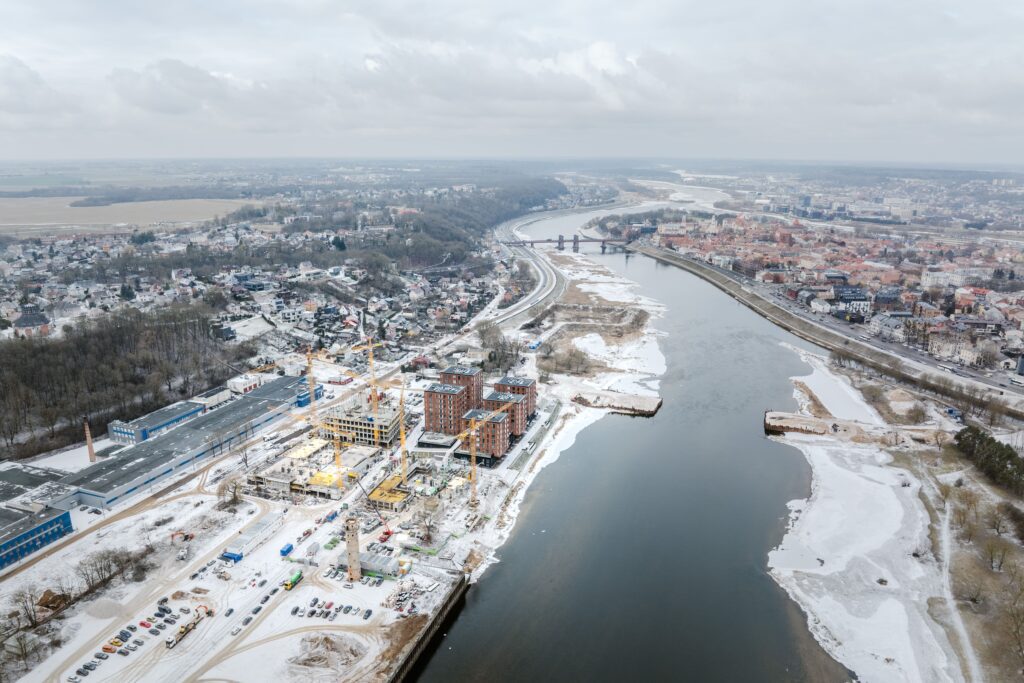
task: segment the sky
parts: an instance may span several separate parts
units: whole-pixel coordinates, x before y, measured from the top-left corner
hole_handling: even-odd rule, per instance
[[[0,5],[0,160],[201,157],[632,157],[780,159],[933,163],[1021,163],[1024,148],[1024,3],[1008,0],[662,0],[515,0],[439,0],[403,2],[384,0],[173,0],[4,0]]]

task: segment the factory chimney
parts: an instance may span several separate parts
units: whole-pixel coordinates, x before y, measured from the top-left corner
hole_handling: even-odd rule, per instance
[[[347,579],[352,582],[361,580],[361,569],[359,553],[359,520],[355,517],[350,517],[345,520],[346,537],[347,559]]]
[[[88,454],[89,462],[94,464],[96,461],[96,456],[88,420],[86,417],[83,421],[84,425],[85,436]]]

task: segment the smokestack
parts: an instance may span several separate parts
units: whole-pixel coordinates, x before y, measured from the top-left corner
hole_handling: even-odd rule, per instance
[[[355,582],[361,580],[361,568],[359,554],[359,520],[354,517],[350,517],[345,520],[346,538],[346,549],[348,566],[347,571],[347,577],[349,581]]]
[[[96,456],[88,420],[87,418],[83,420],[84,424],[84,429],[89,461],[91,463],[96,463]]]

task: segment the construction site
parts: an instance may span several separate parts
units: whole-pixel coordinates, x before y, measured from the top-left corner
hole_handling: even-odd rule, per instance
[[[473,366],[446,366],[439,376],[456,399],[443,407],[432,401],[436,383],[375,366],[372,340],[358,348],[367,354],[369,371],[336,395],[338,383],[319,380],[354,375],[321,352],[290,360],[282,377],[283,360],[254,370],[229,383],[230,400],[184,402],[145,419],[118,425],[117,442],[97,453],[87,438],[91,464],[67,475],[41,468],[0,476],[13,482],[2,490],[19,505],[41,539],[10,555],[9,587],[52,586],[67,597],[59,610],[36,606],[40,618],[39,663],[32,671],[32,680],[81,679],[83,671],[99,680],[195,680],[198,675],[231,678],[250,666],[288,680],[319,666],[337,666],[335,674],[348,680],[387,679],[423,646],[436,622],[466,590],[466,580],[501,536],[506,508],[539,442],[551,427],[559,405],[538,400],[535,380],[510,375],[488,379]],[[96,552],[125,548],[152,576],[143,583],[119,583],[117,602],[102,598],[77,607],[82,590],[63,587],[59,574]],[[273,642],[295,650],[295,657],[270,656],[273,649],[254,646]],[[313,640],[303,638],[310,630],[322,635]],[[166,477],[162,490],[152,485]]]

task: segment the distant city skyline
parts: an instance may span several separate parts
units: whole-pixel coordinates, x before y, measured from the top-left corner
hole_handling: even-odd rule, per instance
[[[338,4],[323,1],[144,4],[12,0],[0,14],[0,160],[253,157],[530,158],[727,158],[971,166],[1018,165],[1024,156],[1024,50],[1018,38],[1024,25],[1024,7],[988,0],[972,3],[878,0],[826,7],[803,0],[767,4],[741,0],[712,3],[583,3],[575,0],[487,7],[467,2]]]

